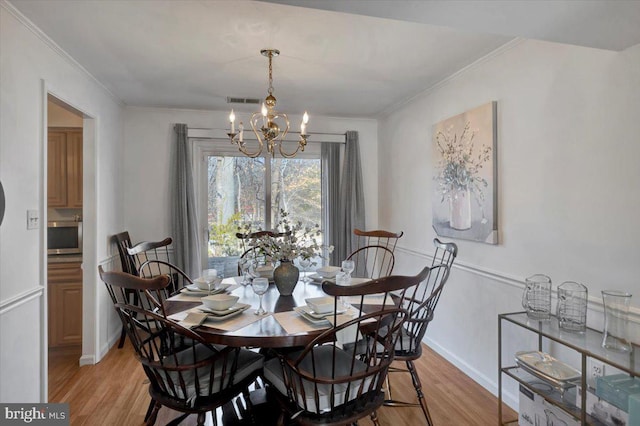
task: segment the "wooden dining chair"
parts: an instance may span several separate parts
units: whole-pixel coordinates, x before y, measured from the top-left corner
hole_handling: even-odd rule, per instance
[[[410,403],[393,399],[389,381],[387,381],[387,399],[384,404],[388,406],[403,407],[420,406],[422,410],[428,425],[432,426],[433,422],[422,389],[422,383],[413,362],[422,356],[422,341],[429,325],[434,317],[435,309],[450,274],[453,263],[457,255],[457,245],[453,243],[444,243],[435,237],[433,242],[436,249],[434,255],[429,275],[421,287],[420,293],[413,299],[407,299],[405,305],[410,315],[403,325],[400,337],[395,348],[395,361],[405,361],[406,369],[402,368],[391,367],[388,373],[403,372],[410,373],[419,403]]]
[[[169,276],[163,275],[148,279],[121,272],[106,272],[99,266],[100,277],[105,284],[149,382],[149,393],[152,399],[145,419],[146,425],[153,425],[162,406],[184,413],[168,424],[176,425],[191,414],[197,414],[197,425],[204,425],[206,413],[215,410],[242,393],[247,404],[251,403],[248,388],[262,372],[263,356],[247,349],[217,346],[206,343],[199,334],[166,317],[162,299],[170,282]],[[135,306],[128,303],[130,291],[145,293],[140,306]],[[255,419],[250,419],[251,423],[255,424]]]
[[[357,243],[356,247],[372,246],[373,245],[386,247],[394,253],[398,239],[405,235],[402,231],[398,233],[384,230],[379,230],[365,231],[355,228],[352,233],[357,236]]]
[[[124,231],[114,235],[113,237],[116,243],[121,263],[122,271],[136,276],[140,275],[139,270],[140,266],[146,261],[150,259],[157,259],[169,262],[169,246],[172,241],[170,237],[158,242],[143,242],[133,245],[128,231]],[[126,331],[123,326],[117,348],[123,348],[126,337]],[[138,294],[130,292],[131,302],[136,306],[139,301],[137,300]],[[147,272],[152,272],[153,268],[148,268]],[[167,270],[161,273],[171,273],[171,271]],[[159,272],[154,274],[159,276]],[[174,281],[178,281],[177,276]]]
[[[430,270],[426,269],[414,277],[390,276],[354,286],[341,286],[325,281],[322,286],[325,293],[334,297],[334,313],[331,318],[331,327],[319,335],[302,350],[287,353],[281,352],[278,357],[267,361],[264,367],[264,378],[269,384],[268,391],[280,404],[283,413],[278,424],[283,424],[286,417],[293,423],[308,425],[345,425],[355,423],[361,418],[370,416],[375,425],[379,424],[376,411],[384,402],[383,384],[394,355],[394,345],[408,312],[394,302],[398,298],[413,297],[418,286]],[[337,310],[339,297],[347,298],[356,309],[351,311],[353,315],[340,315]],[[367,297],[374,297],[374,305],[367,305]]]
[[[351,275],[362,278],[375,279],[391,275],[393,271],[395,260],[394,253],[388,247],[377,245],[360,247],[348,256],[346,260],[353,260],[355,268]]]
[[[128,253],[128,249],[133,245],[128,231],[124,231],[114,235],[113,238],[116,244],[118,250],[122,271],[132,275],[138,275],[134,257]],[[118,345],[119,350],[123,347],[126,339],[126,330],[123,325],[121,332]],[[137,301],[138,294],[134,292],[129,292],[129,297],[132,298],[131,303],[138,304],[138,299]]]

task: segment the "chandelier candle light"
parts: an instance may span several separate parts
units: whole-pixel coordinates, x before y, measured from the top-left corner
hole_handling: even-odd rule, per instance
[[[308,136],[306,130],[309,119],[307,112],[304,113],[300,127],[300,138],[294,152],[287,152],[283,150],[283,140],[289,131],[290,127],[288,116],[284,113],[279,112],[275,109],[276,103],[276,99],[273,95],[272,59],[280,54],[279,50],[275,49],[264,49],[260,51],[262,55],[268,57],[269,63],[269,80],[268,95],[262,105],[261,111],[253,113],[250,120],[251,127],[256,136],[259,145],[256,151],[249,151],[244,140],[244,127],[242,122],[239,123],[238,132],[235,131],[235,112],[232,110],[229,116],[230,126],[230,133],[227,134],[230,139],[232,144],[236,144],[242,153],[251,158],[255,158],[261,154],[266,141],[267,151],[274,157],[276,144],[281,155],[286,158],[291,158],[295,156],[298,151],[303,151],[307,143]]]

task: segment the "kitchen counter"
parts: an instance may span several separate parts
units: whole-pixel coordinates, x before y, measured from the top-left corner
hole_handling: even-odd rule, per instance
[[[65,263],[82,262],[82,255],[80,254],[69,254],[65,255],[49,255],[48,258],[48,263]]]

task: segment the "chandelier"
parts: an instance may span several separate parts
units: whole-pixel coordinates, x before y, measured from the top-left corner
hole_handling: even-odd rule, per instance
[[[300,127],[300,138],[294,152],[286,152],[283,148],[283,140],[289,131],[290,127],[289,119],[285,113],[279,112],[275,109],[276,99],[273,95],[272,59],[281,53],[276,49],[262,49],[261,54],[269,59],[268,74],[269,78],[268,95],[262,105],[261,111],[253,113],[250,119],[250,125],[257,138],[258,144],[257,150],[252,152],[248,148],[244,139],[244,127],[242,122],[239,123],[238,132],[235,131],[235,115],[232,109],[229,118],[231,127],[228,135],[232,144],[236,144],[241,152],[249,157],[254,158],[261,154],[265,145],[269,153],[274,157],[276,144],[281,155],[286,158],[292,158],[300,151],[304,151],[307,141],[306,127],[309,117],[305,110]]]

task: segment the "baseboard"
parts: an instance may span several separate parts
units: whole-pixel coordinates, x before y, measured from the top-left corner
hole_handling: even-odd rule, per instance
[[[99,359],[102,359],[117,342],[119,342],[121,332],[119,328],[116,332],[111,334],[107,340],[107,342],[100,349],[100,355]]]
[[[82,355],[79,361],[79,365],[82,366],[89,365],[93,365],[96,363],[95,360],[95,356],[93,355]]]

